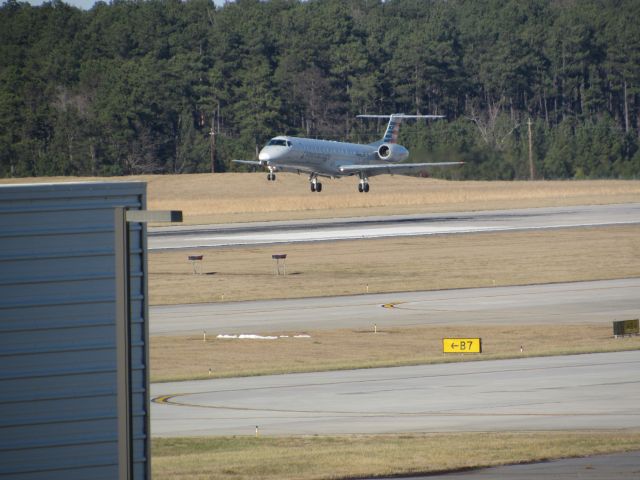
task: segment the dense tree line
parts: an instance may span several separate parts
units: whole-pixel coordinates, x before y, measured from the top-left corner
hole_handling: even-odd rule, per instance
[[[10,0],[0,6],[0,176],[61,175],[107,175],[210,171],[214,157],[216,171],[230,170],[232,158],[252,158],[261,143],[279,133],[365,142],[377,140],[384,125],[355,119],[358,113],[430,113],[447,115],[444,121],[408,124],[401,131],[402,142],[412,150],[412,160],[466,160],[467,167],[451,174],[468,178],[528,178],[529,129],[537,178],[639,178],[640,170],[640,3],[636,0],[391,0],[239,0],[218,8],[209,0],[164,0],[100,2],[86,12],[56,0],[38,7]]]

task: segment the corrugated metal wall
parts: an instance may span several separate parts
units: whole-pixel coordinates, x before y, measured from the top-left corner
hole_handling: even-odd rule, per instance
[[[145,183],[96,183],[21,185],[0,185],[0,478],[31,479],[114,479],[119,477],[117,386],[116,312],[114,207],[145,208]],[[146,329],[145,233],[140,224],[130,224],[131,320],[130,326],[132,457],[133,478],[148,478],[149,437]]]

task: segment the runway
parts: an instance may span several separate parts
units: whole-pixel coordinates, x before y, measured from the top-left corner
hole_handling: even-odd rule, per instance
[[[409,236],[437,235],[564,228],[594,226],[640,224],[640,203],[628,204],[563,207],[439,214],[352,218],[214,225],[160,227],[148,229],[148,247],[149,251],[211,247],[244,246],[299,242],[310,242]]]
[[[640,428],[640,408],[636,400],[640,397],[640,351],[625,352],[389,368],[155,384],[151,386],[152,402],[152,434],[158,436],[252,435],[257,425],[264,435],[429,432],[510,431],[608,429]]]
[[[376,323],[380,328],[421,325],[488,324],[603,323],[640,317],[640,278],[555,284],[364,295],[297,299],[150,307],[150,335],[171,335],[201,333],[204,329],[209,333],[259,333],[349,328],[369,328]]]

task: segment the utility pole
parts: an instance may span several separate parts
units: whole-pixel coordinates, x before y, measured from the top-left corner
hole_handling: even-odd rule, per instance
[[[528,127],[528,155],[530,175],[530,180],[535,180],[535,172],[533,160],[532,149],[532,131],[531,126],[532,124],[530,116],[527,123]]]
[[[211,156],[211,173],[215,173],[215,159],[216,147],[216,143],[215,134],[216,136],[215,127],[215,115],[212,115],[211,122],[210,140],[211,142],[210,148]]]

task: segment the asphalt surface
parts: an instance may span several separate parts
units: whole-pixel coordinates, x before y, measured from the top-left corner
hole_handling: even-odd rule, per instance
[[[521,431],[640,428],[640,375],[640,351],[610,353],[388,368],[152,384],[151,397],[159,400],[152,403],[152,434],[159,436],[252,435],[257,425],[265,435],[338,434],[355,433],[372,434],[411,432]]]
[[[640,278],[629,279],[507,287],[503,287],[331,297],[207,304],[198,304],[150,307],[150,335],[171,335],[201,333],[204,329],[209,334],[253,334],[347,328],[373,328],[374,323],[380,328],[421,325],[488,324],[604,323],[640,317]]]
[[[405,480],[521,480],[559,479],[564,480],[628,480],[640,478],[640,451],[596,456],[582,458],[564,459],[548,462],[518,465],[514,465],[474,470],[465,472],[417,477],[402,477]],[[386,480],[378,478],[377,480]]]
[[[640,203],[628,204],[583,206],[437,214],[314,220],[214,225],[160,227],[148,229],[148,248],[152,251],[157,250],[254,245],[392,237],[453,234],[596,226],[634,224],[640,223]]]

